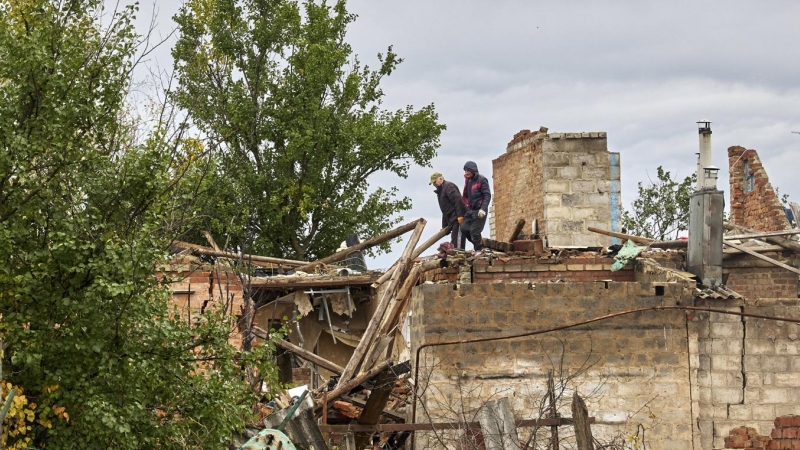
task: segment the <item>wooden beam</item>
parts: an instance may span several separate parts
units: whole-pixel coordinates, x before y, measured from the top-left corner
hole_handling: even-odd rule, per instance
[[[211,248],[185,242],[181,241],[175,241],[171,246],[181,249],[190,249],[195,252],[206,255],[231,259],[239,261],[248,262],[252,261],[282,265],[287,266],[295,266],[309,264],[305,261],[301,261],[286,259],[244,254],[239,254],[228,252],[215,250]]]
[[[360,375],[344,383],[340,383],[336,388],[331,391],[327,392],[327,401],[330,402],[349,392],[349,391],[374,377],[387,368],[392,364],[392,360],[385,360],[374,368],[366,373]],[[315,409],[315,411],[321,408],[319,404]]]
[[[796,252],[800,252],[800,243],[786,238],[769,236],[771,237],[765,237],[764,240],[773,244],[779,245],[785,248]],[[724,225],[725,229],[734,230],[740,233],[744,233],[753,234],[762,233],[762,231],[757,230],[743,226],[726,223]]]
[[[340,385],[349,381],[356,373],[356,371],[361,363],[365,358],[368,350],[372,344],[377,330],[381,323],[384,315],[391,300],[395,295],[401,283],[412,253],[421,235],[426,223],[425,219],[419,219],[415,224],[415,230],[410,238],[402,255],[398,262],[394,273],[377,306],[375,311],[354,352],[339,380]]]
[[[785,269],[797,274],[800,274],[800,269],[787,265],[776,260],[760,254],[745,247],[738,244],[734,244],[729,242],[723,241],[723,244],[730,246],[745,253],[749,254],[757,258],[771,263],[777,266]]]
[[[317,355],[311,352],[284,340],[276,341],[276,345],[280,346],[280,347],[293,353],[299,357],[318,365],[336,374],[341,374],[344,368]],[[254,326],[263,334],[264,330]],[[264,340],[264,337],[258,335],[258,332],[256,335]]]
[[[405,416],[400,415],[395,412],[390,410],[384,409],[381,414],[400,422],[405,422],[406,418]],[[366,407],[366,403],[358,399],[354,398],[344,395],[340,396],[341,400],[351,403],[362,408]]]
[[[523,228],[526,223],[525,219],[521,218],[517,221],[515,228],[507,241],[508,242],[510,243],[518,239],[519,234],[521,233]]]
[[[422,253],[450,232],[451,228],[446,226],[414,250],[410,259],[413,260],[420,256]],[[396,264],[390,268],[377,280],[373,283],[372,287],[376,288],[390,278],[396,268]]]
[[[380,334],[383,335],[388,334],[396,325],[399,321],[400,314],[407,303],[407,299],[410,295],[413,288],[416,284],[420,271],[420,265],[416,264],[411,270],[408,277],[404,281],[403,285],[399,290],[395,302],[393,302],[390,312],[386,316],[386,320],[384,320],[381,326]]]
[[[375,278],[375,275],[347,275],[345,276],[315,277],[299,276],[256,278],[251,284],[252,288],[265,289],[300,289],[318,287],[366,286],[368,287]]]
[[[792,229],[794,230],[789,230],[769,232],[760,232],[751,234],[729,235],[724,235],[723,239],[727,240],[742,239],[754,239],[770,237],[776,237],[800,234],[800,229]]]
[[[604,235],[633,241],[635,243],[645,244],[649,244],[655,241],[655,240],[638,236],[631,235],[612,231],[605,230],[593,227],[588,227],[587,230],[593,232]]]
[[[588,411],[583,399],[575,392],[573,396],[572,404],[571,406],[574,423],[576,442],[578,450],[594,450],[593,442],[593,438],[589,421]]]
[[[753,251],[758,253],[773,252],[784,252],[788,250],[778,245],[764,245],[762,246],[753,246],[745,247]],[[740,255],[744,253],[743,251],[732,248],[722,250],[724,256]]]
[[[671,240],[669,241],[654,241],[646,245],[652,248],[659,248],[663,249],[676,248],[688,248],[688,240]]]
[[[344,259],[352,253],[358,251],[366,249],[375,246],[402,235],[415,228],[419,222],[425,219],[417,219],[383,234],[342,250],[329,256],[301,266],[296,268],[297,271],[308,271],[309,269],[321,264],[330,264]]]
[[[384,370],[379,374],[375,383],[375,388],[371,392],[363,409],[357,421],[361,425],[374,425],[378,424],[379,420],[393,390],[394,383],[397,378],[390,370]],[[368,442],[372,434],[362,432],[355,435],[356,448],[363,448]]]

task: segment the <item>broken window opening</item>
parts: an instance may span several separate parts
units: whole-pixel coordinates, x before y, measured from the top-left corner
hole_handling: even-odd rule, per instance
[[[749,161],[745,160],[744,163],[744,173],[745,177],[744,190],[745,193],[751,193],[754,189],[754,177],[750,169]]]

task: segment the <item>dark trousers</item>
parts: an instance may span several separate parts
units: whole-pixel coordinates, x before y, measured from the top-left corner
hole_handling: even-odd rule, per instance
[[[456,219],[451,224],[450,241],[454,248],[459,249],[463,249],[463,244],[461,244],[459,237],[461,236],[460,229],[460,225]]]
[[[470,210],[465,214],[463,223],[461,225],[461,230],[463,234],[474,246],[474,250],[478,251],[483,248],[481,241],[482,241],[481,233],[485,226],[488,215],[487,215],[482,218],[477,218],[478,210]]]

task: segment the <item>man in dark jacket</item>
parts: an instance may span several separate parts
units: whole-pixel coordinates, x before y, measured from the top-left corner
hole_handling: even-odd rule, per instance
[[[481,235],[487,219],[488,209],[491,198],[491,194],[488,179],[479,173],[476,163],[472,161],[468,161],[464,166],[464,172],[465,182],[462,199],[467,209],[461,229],[464,236],[473,244],[476,251],[482,250],[482,239]]]
[[[462,200],[461,194],[458,188],[454,183],[444,180],[443,176],[440,172],[436,172],[431,175],[429,184],[436,187],[435,192],[437,195],[440,208],[442,215],[442,229],[451,225],[451,243],[454,248],[461,248],[458,240],[460,224],[464,219],[466,208]]]

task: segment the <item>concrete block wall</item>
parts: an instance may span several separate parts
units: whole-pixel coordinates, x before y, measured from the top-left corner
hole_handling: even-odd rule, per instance
[[[633,314],[551,333],[519,338],[426,347],[421,352],[417,382],[420,390],[416,421],[451,421],[473,416],[477,407],[490,398],[509,397],[516,419],[538,418],[541,399],[545,394],[547,370],[555,370],[557,379],[574,377],[565,384],[586,398],[590,413],[597,419],[592,432],[601,440],[634,436],[640,424],[646,428],[647,447],[654,450],[691,448],[694,412],[690,400],[689,365],[686,318],[680,311],[659,311]],[[417,287],[412,297],[412,361],[420,345],[519,334],[579,322],[613,312],[648,306],[673,305],[683,300],[683,283],[593,282],[460,285],[428,284]],[[445,448],[429,434],[419,434],[416,448]],[[568,398],[559,409],[563,417],[570,417]]]
[[[690,354],[697,353],[698,363],[693,368],[693,401],[698,404],[699,413],[697,439],[702,449],[723,448],[726,444],[726,439],[734,428],[744,426],[753,428],[763,435],[769,435],[775,416],[800,413],[800,325],[785,321],[744,317],[719,313],[692,314],[689,326],[690,342],[696,338],[698,345],[690,348]],[[774,317],[800,319],[800,304],[796,298],[786,299],[761,299],[742,306],[724,306],[725,301],[715,305],[717,309]]]
[[[545,223],[549,246],[604,246],[612,243],[612,238],[587,231],[587,227],[595,227],[610,230],[619,231],[621,204],[620,164],[619,153],[608,153],[606,132],[591,133],[552,133],[542,142],[544,186]]]
[[[776,231],[790,229],[791,227],[777,194],[769,182],[769,178],[761,162],[756,150],[748,149],[738,146],[728,148],[730,179],[730,219],[731,223],[763,231]],[[753,178],[753,191],[745,192],[746,175],[745,170],[745,162],[747,162]]]

